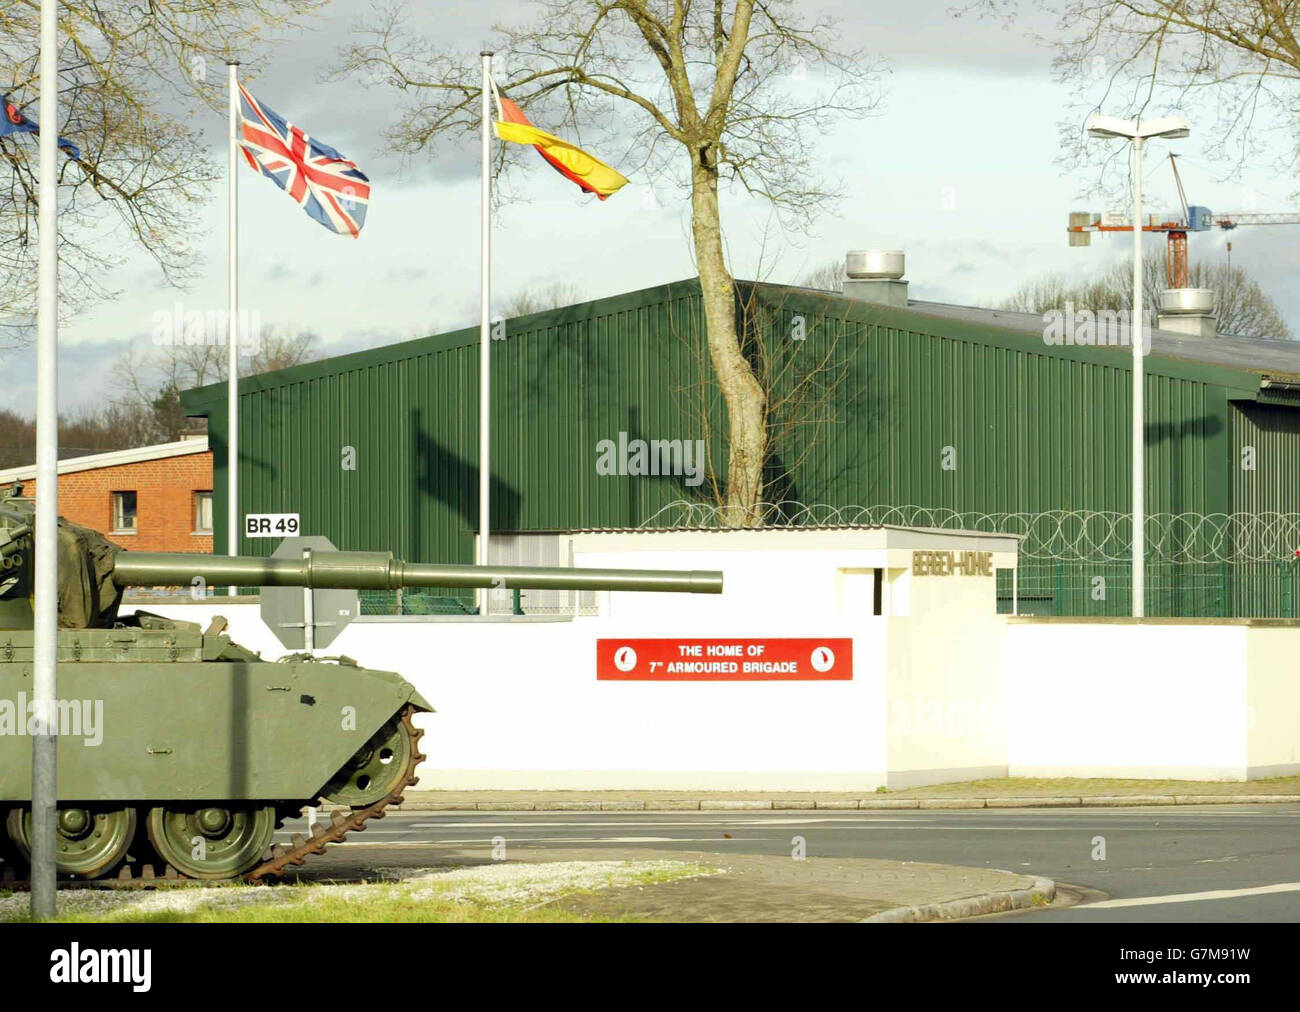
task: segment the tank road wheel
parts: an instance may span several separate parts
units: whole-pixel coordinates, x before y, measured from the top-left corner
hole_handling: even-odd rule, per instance
[[[217,880],[237,878],[257,865],[270,847],[276,827],[276,814],[273,806],[222,807],[218,806],[165,807],[150,808],[146,819],[146,828],[149,841],[160,858],[187,877],[203,880]]]
[[[23,856],[18,846],[10,837],[8,830],[8,818],[11,812],[21,812],[21,809],[9,809],[0,807],[0,861],[4,862],[3,871],[0,871],[0,876],[7,876],[11,873],[14,878],[24,878],[28,871],[28,862]]]
[[[117,869],[126,857],[136,834],[137,816],[134,808],[70,807],[57,809],[56,843],[57,851],[56,867],[59,874],[89,879],[100,878]],[[6,820],[7,836],[25,863],[30,861],[31,815],[28,809],[11,809]]]
[[[386,798],[405,783],[414,749],[414,743],[405,721],[399,716],[394,716],[362,746],[320,793],[327,801],[357,809],[367,807]]]

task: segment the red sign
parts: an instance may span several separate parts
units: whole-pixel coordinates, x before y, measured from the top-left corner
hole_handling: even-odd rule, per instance
[[[597,639],[597,680],[678,681],[823,680],[852,680],[852,638],[800,639],[655,639]]]

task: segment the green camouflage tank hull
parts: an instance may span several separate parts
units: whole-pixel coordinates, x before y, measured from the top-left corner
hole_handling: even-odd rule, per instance
[[[86,629],[60,632],[58,789],[61,802],[128,802],[226,799],[311,802],[318,796],[365,742],[410,703],[418,710],[432,709],[408,682],[395,673],[365,669],[350,663],[302,659],[273,663],[251,658],[221,633],[204,635],[196,624],[155,622],[162,628]],[[31,801],[32,632],[0,630],[0,804]]]

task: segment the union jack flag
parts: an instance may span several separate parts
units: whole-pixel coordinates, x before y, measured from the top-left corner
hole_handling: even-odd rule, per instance
[[[242,133],[241,148],[250,165],[281,187],[314,219],[333,232],[356,238],[364,224],[370,193],[369,179],[338,152],[285,120],[240,85]]]

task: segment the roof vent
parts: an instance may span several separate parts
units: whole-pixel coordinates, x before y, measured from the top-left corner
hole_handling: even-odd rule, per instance
[[[881,279],[898,280],[903,277],[905,269],[905,257],[903,251],[895,250],[858,250],[848,252],[846,256],[846,273],[849,279]]]
[[[902,308],[908,307],[908,281],[902,280],[905,268],[905,258],[902,250],[856,250],[846,253],[846,279],[844,285],[844,295],[860,301]]]
[[[1157,326],[1161,329],[1201,337],[1217,337],[1217,319],[1215,313],[1215,290],[1201,288],[1166,289],[1159,294]]]
[[[1173,289],[1161,291],[1159,298],[1159,310],[1161,314],[1198,314],[1213,313],[1215,308],[1215,293],[1213,289],[1195,288]]]

